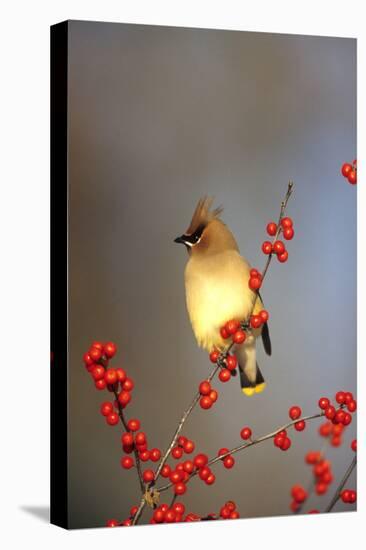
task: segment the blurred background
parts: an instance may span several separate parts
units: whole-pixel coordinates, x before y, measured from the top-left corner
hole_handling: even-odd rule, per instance
[[[140,418],[150,446],[166,449],[182,413],[192,399],[198,384],[211,370],[206,353],[197,348],[186,311],[183,274],[187,257],[185,249],[172,241],[186,229],[198,198],[207,193],[224,206],[223,218],[235,234],[242,252],[260,270],[265,260],[260,249],[267,222],[276,218],[289,178],[296,182],[288,210],[295,223],[295,239],[288,244],[289,258],[287,264],[272,263],[262,294],[270,316],[273,356],[268,358],[258,343],[258,362],[267,381],[266,391],[249,399],[242,395],[236,377],[226,384],[216,383],[220,399],[209,412],[196,407],[182,433],[195,441],[197,450],[215,456],[219,448],[238,445],[242,426],[250,425],[255,436],[263,435],[287,422],[289,405],[299,404],[305,414],[315,413],[319,396],[333,396],[338,389],[356,392],[356,191],[340,174],[340,166],[356,157],[356,40],[348,39],[70,21],[69,26],[69,300],[69,515],[72,528],[103,526],[108,518],[125,519],[140,497],[136,474],[121,468],[121,428],[107,426],[98,408],[110,395],[96,390],[80,359],[93,340],[114,340],[120,349],[113,364],[125,368],[136,384],[126,415]],[[323,442],[316,432],[320,421],[312,421],[302,433],[293,432],[291,449],[284,454],[269,441],[237,455],[233,470],[215,465],[216,483],[209,487],[195,477],[182,500],[190,511],[203,515],[217,511],[228,498],[236,501],[241,517],[288,515],[291,485],[310,483],[312,470],[303,462],[306,450],[321,448]],[[345,432],[343,446],[325,451],[333,463],[334,483],[325,497],[313,497],[305,509],[324,509],[354,454],[348,445],[356,435],[355,421]],[[338,503],[334,510],[350,510],[356,507]],[[347,485],[356,489],[355,474]],[[143,523],[149,522],[151,512],[144,514]]]

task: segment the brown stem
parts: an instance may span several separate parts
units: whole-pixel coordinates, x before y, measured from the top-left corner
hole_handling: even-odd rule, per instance
[[[351,463],[345,473],[340,483],[337,488],[335,493],[332,499],[329,504],[325,510],[325,513],[330,513],[333,508],[337,502],[343,489],[353,470],[356,465],[357,461],[357,457],[355,455]]]
[[[272,432],[256,439],[253,439],[234,448],[230,450],[226,453],[211,459],[208,461],[207,466],[210,466],[222,460],[227,456],[232,455],[245,449],[260,443],[267,440],[275,437],[278,433],[291,427],[295,424],[300,421],[306,421],[324,416],[324,412],[322,412],[300,418],[290,422],[278,428]],[[170,488],[174,483],[170,483],[166,485],[158,488],[157,490],[159,493],[164,491]],[[196,470],[190,474],[190,478],[198,474],[199,470]]]

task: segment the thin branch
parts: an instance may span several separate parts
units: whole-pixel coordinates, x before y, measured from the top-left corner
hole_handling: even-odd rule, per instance
[[[275,437],[278,433],[291,427],[298,422],[302,421],[306,421],[318,418],[324,416],[323,410],[322,412],[307,416],[294,420],[278,428],[272,432],[256,439],[253,439],[230,450],[226,453],[211,459],[208,461],[207,466],[210,466],[222,460],[226,457],[234,454],[250,447],[258,444],[267,440]],[[175,484],[171,483],[163,486],[156,489],[159,493],[164,491],[168,489]],[[190,476],[189,479],[193,477],[199,473],[199,470],[195,470]]]
[[[352,461],[342,479],[336,490],[336,491],[332,499],[329,504],[325,510],[325,513],[330,513],[333,508],[337,502],[344,487],[353,470],[356,465],[357,461],[357,457],[355,455]]]

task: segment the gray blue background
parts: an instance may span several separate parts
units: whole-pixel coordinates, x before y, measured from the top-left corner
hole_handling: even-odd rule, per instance
[[[296,184],[288,209],[295,222],[295,239],[289,243],[289,262],[272,264],[262,292],[270,317],[273,356],[269,359],[258,344],[258,361],[269,385],[263,394],[250,398],[243,397],[236,378],[226,384],[216,383],[220,399],[210,411],[194,410],[183,433],[194,440],[199,450],[213,456],[220,447],[238,445],[240,428],[249,424],[255,435],[263,435],[286,422],[288,407],[296,402],[308,415],[316,411],[319,396],[331,396],[339,389],[356,391],[356,191],[340,174],[340,165],[356,157],[356,41],[352,39],[313,37],[71,21],[69,25],[69,275],[70,279],[69,460],[69,515],[72,528],[102,526],[109,517],[125,519],[131,506],[139,502],[139,488],[134,473],[121,470],[120,428],[107,427],[98,407],[107,395],[96,391],[80,360],[93,339],[113,340],[120,346],[115,365],[124,367],[137,384],[127,414],[141,419],[150,446],[166,447],[198,384],[211,371],[206,354],[196,346],[185,308],[183,274],[187,253],[172,240],[186,229],[198,197],[208,193],[224,206],[223,218],[233,231],[243,254],[259,269],[265,264],[260,248],[268,221],[276,218],[289,178]],[[201,514],[216,512],[227,499],[236,500],[242,518],[289,514],[290,488],[295,483],[307,484],[312,476],[303,459],[306,450],[321,448],[315,421],[302,434],[294,433],[292,448],[284,454],[269,441],[236,456],[236,466],[230,471],[216,465],[217,482],[211,487],[193,479],[184,498],[188,510]],[[355,437],[355,423],[347,429],[344,447],[329,451],[337,481],[353,457],[348,443]],[[326,497],[314,498],[309,506],[324,509],[335,488],[334,484]],[[335,510],[351,509],[339,503]],[[354,476],[348,486],[355,488]]]

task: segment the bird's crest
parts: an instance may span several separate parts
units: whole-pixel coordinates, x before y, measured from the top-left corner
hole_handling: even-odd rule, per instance
[[[205,227],[211,221],[219,217],[223,210],[221,206],[214,209],[215,210],[210,210],[213,200],[213,198],[205,196],[201,198],[198,202],[194,212],[192,218],[191,222],[186,232],[187,235],[191,235],[200,227]]]

